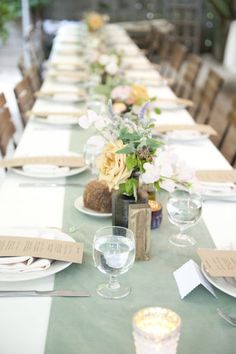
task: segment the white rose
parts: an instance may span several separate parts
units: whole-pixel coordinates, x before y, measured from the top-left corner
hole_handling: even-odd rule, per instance
[[[106,72],[111,75],[113,76],[114,75],[118,72],[119,68],[117,64],[114,62],[112,62],[107,65],[106,66]]]

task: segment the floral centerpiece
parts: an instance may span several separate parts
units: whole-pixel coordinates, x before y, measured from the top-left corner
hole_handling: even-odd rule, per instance
[[[104,117],[98,116],[95,112],[89,111],[87,115],[80,118],[80,124],[84,129],[94,125],[104,137],[107,142],[102,153],[97,162],[99,170],[99,180],[106,182],[110,190],[118,190],[124,195],[138,199],[138,190],[141,183],[147,184],[151,184],[157,189],[161,188],[171,192],[178,186],[189,188],[194,178],[194,171],[183,162],[179,160],[176,154],[169,148],[165,146],[163,142],[152,137],[152,131],[154,127],[154,122],[146,114],[148,107],[151,103],[145,103],[138,114],[130,113],[125,114],[123,117],[114,113],[110,101],[109,106],[109,117]]]
[[[132,84],[134,85],[129,85],[119,86],[115,87],[111,92],[111,97],[113,105],[113,109],[114,113],[120,114],[130,112],[134,107],[134,111],[140,108],[143,104],[151,99],[145,86],[137,84]]]
[[[94,32],[98,31],[103,28],[104,24],[105,26],[105,21],[104,16],[100,14],[95,12],[90,12],[92,13],[88,13],[85,17],[86,22],[88,29],[90,32]]]
[[[102,85],[109,84],[109,81],[113,81],[116,75],[119,73],[121,65],[122,59],[121,55],[114,51],[115,52],[107,53],[98,53],[98,54],[92,61],[90,65],[91,67],[91,71],[101,77],[101,81]]]

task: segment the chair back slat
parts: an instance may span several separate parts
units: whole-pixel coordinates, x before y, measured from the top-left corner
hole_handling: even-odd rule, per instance
[[[178,72],[186,56],[188,49],[187,51],[187,47],[179,43],[176,43],[173,48],[173,52],[170,58],[170,64],[172,68]]]
[[[33,93],[39,90],[41,86],[41,80],[38,67],[36,65],[32,65],[30,69],[26,71],[25,75],[29,78]]]
[[[0,93],[0,109],[2,109],[6,104],[6,99],[4,93]]]
[[[25,77],[15,86],[14,90],[15,96],[17,101],[23,124],[25,126],[29,118],[26,116],[26,112],[31,109],[35,101],[33,92],[30,81],[28,77]]]
[[[223,86],[223,80],[219,74],[212,70],[210,70],[208,76],[208,77],[203,88],[201,89],[200,93],[196,91],[193,96],[193,100],[195,104],[195,106],[194,107],[190,109],[190,113],[194,116],[195,120],[199,123],[204,124],[209,122],[210,114],[214,105],[217,96]]]
[[[221,144],[220,149],[222,153],[231,164],[235,167],[236,163],[236,109],[235,111],[236,103],[236,98],[232,106],[232,109],[229,113],[227,118],[228,124],[228,126],[224,136]]]
[[[0,97],[4,98],[4,101],[2,98],[1,102],[5,102],[4,106],[1,107],[0,112],[0,149],[2,157],[6,156],[8,146],[10,141],[13,140],[13,136],[16,130],[14,125],[12,121],[11,120],[11,114],[6,104],[5,94],[0,94]],[[14,140],[13,143],[14,145]]]
[[[194,54],[189,54],[187,58],[185,69],[182,78],[179,82],[178,81],[174,90],[177,96],[185,98],[190,99],[192,98],[193,90],[198,74],[200,70],[202,61],[200,57]]]

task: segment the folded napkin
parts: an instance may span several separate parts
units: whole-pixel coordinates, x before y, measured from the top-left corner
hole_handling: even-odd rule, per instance
[[[199,191],[202,195],[202,196],[207,198],[208,199],[216,199],[221,200],[219,199],[225,200],[229,199],[230,200],[236,200],[236,186],[232,183],[226,183],[202,182],[199,187]]]
[[[39,259],[28,256],[21,256],[17,257],[0,257],[0,272],[19,273],[32,272],[37,271],[41,271],[45,270],[49,268],[52,262],[52,260],[46,259]]]
[[[59,167],[55,165],[24,165],[22,168],[24,172],[29,173],[38,174],[46,176],[50,176],[54,175],[57,176],[62,174],[63,176],[66,172],[67,174],[70,170],[69,167]]]

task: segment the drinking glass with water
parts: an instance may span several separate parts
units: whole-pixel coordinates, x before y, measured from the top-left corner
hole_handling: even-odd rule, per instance
[[[192,193],[188,191],[182,190],[176,190],[175,192],[171,193],[168,199],[167,204],[167,209],[168,215],[170,222],[179,227],[179,233],[171,236],[169,240],[173,245],[181,247],[192,246],[196,245],[196,240],[192,237],[184,232],[185,230],[194,225],[195,225],[200,218],[202,210],[202,200],[200,195],[196,193]]]
[[[128,271],[133,265],[135,258],[135,241],[133,232],[126,228],[115,226],[110,226],[108,227],[104,227],[100,229],[95,233],[93,245],[93,257],[95,266],[102,272],[109,275],[109,282],[107,283],[99,284],[96,289],[98,294],[107,298],[118,299],[127,296],[130,292],[130,287],[119,283],[117,279],[118,276]]]

